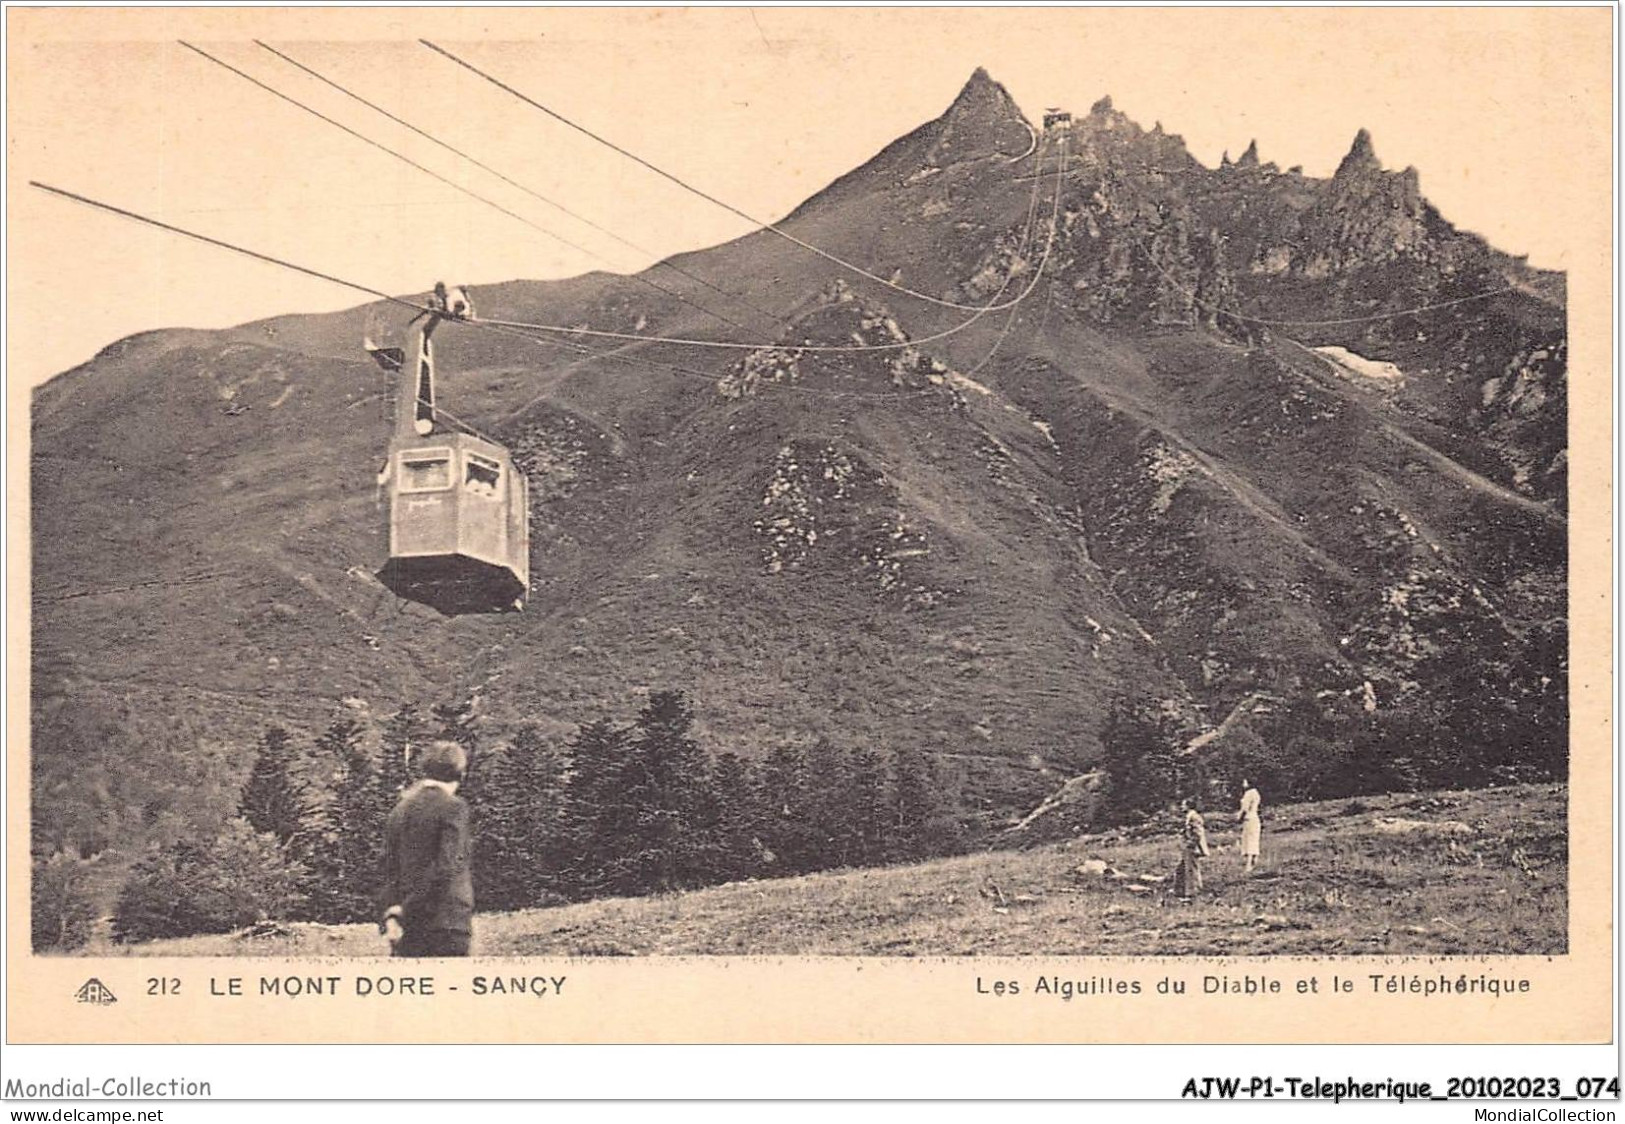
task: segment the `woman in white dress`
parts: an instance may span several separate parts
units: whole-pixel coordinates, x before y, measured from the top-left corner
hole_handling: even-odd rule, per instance
[[[1244,872],[1250,872],[1256,864],[1260,853],[1261,825],[1259,814],[1261,798],[1257,789],[1251,786],[1244,778],[1241,782],[1243,792],[1235,818],[1242,823],[1241,852],[1244,864]]]

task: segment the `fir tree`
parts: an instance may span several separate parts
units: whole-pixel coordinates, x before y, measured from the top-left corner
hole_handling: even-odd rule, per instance
[[[381,735],[380,755],[376,770],[377,791],[375,797],[382,809],[380,816],[385,816],[402,793],[417,776],[416,767],[422,751],[432,738],[432,729],[413,703],[407,702],[384,725]]]
[[[776,874],[798,873],[813,869],[816,841],[811,820],[812,814],[805,755],[796,747],[782,744],[771,750],[761,768],[758,800],[764,842],[772,856],[772,869]]]
[[[888,783],[884,763],[880,755],[872,750],[860,748],[850,753],[840,799],[847,810],[852,850],[850,861],[854,866],[876,865],[886,861],[889,832],[888,815]]]
[[[362,744],[362,727],[356,721],[343,717],[332,724],[315,742],[314,761],[321,774],[331,779],[331,796],[316,818],[315,830],[309,833],[302,860],[312,873],[308,905],[312,918],[329,922],[349,922],[370,918],[374,912],[384,820],[388,809],[381,804],[374,763]]]
[[[477,898],[483,906],[509,910],[541,904],[564,891],[560,883],[565,857],[563,802],[566,759],[545,740],[537,726],[529,724],[522,726],[506,749],[488,759],[482,781],[484,792],[476,849],[475,875],[479,882]]]
[[[693,716],[686,698],[678,691],[654,691],[638,716],[622,777],[622,795],[628,806],[630,824],[617,881],[630,891],[666,891],[697,886],[710,881],[714,860],[716,808],[712,797],[709,761],[691,735]]]
[[[890,837],[888,841],[889,857],[894,861],[910,862],[927,857],[929,850],[930,825],[937,814],[937,804],[932,790],[933,780],[929,764],[921,750],[906,746],[893,755],[890,797]]]
[[[852,809],[846,800],[849,767],[847,755],[826,739],[819,739],[807,755],[805,776],[806,826],[809,843],[805,869],[830,869],[854,864],[859,847]]]
[[[273,835],[285,849],[306,831],[310,810],[309,787],[294,775],[294,752],[290,736],[285,729],[272,725],[265,730],[252,768],[244,785],[239,804],[239,813],[256,831]]]
[[[760,872],[761,865],[760,814],[749,770],[745,762],[735,754],[725,752],[717,758],[711,774],[717,808],[716,823],[716,877],[723,882],[750,878]]]
[[[623,796],[621,780],[631,731],[617,728],[605,719],[583,725],[567,751],[571,765],[562,802],[559,832],[561,849],[567,857],[560,883],[571,896],[586,897],[610,891],[622,862],[626,833],[630,828],[629,806]]]

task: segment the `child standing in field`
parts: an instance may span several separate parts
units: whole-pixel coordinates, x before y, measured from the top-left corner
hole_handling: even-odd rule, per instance
[[[1243,792],[1235,818],[1242,823],[1241,852],[1245,873],[1250,873],[1256,865],[1260,853],[1261,835],[1261,825],[1259,813],[1261,798],[1256,788],[1243,778],[1241,785]]]
[[[1202,889],[1203,882],[1200,863],[1209,853],[1205,830],[1205,821],[1197,810],[1193,799],[1187,798],[1183,803],[1185,815],[1182,831],[1182,858],[1176,871],[1174,891],[1179,898],[1190,900]]]

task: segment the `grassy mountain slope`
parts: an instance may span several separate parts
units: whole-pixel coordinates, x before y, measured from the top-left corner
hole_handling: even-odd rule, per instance
[[[1105,710],[1117,698],[1147,699],[1209,729],[1251,696],[1449,710],[1489,693],[1512,719],[1540,712],[1540,738],[1561,746],[1565,600],[1563,309],[1479,241],[1447,229],[1414,188],[1358,151],[1331,182],[1257,169],[1202,169],[1172,136],[1143,130],[1104,104],[1027,155],[1031,131],[996,83],[979,73],[948,110],[796,210],[786,229],[915,291],[974,306],[1033,292],[1013,308],[973,318],[863,278],[765,232],[680,259],[683,268],[744,297],[733,301],[666,269],[648,274],[684,299],[611,275],[491,286],[475,295],[484,318],[763,343],[757,353],[575,338],[546,343],[456,324],[437,336],[446,408],[511,445],[532,483],[532,592],[524,615],[448,618],[390,597],[373,578],[385,550],[373,479],[387,438],[388,387],[357,346],[403,318],[388,305],[266,321],[223,332],[157,332],[124,341],[36,392],[33,439],[35,753],[59,776],[74,772],[48,716],[98,699],[196,719],[239,750],[267,719],[312,731],[338,712],[385,714],[403,702],[475,698],[483,737],[533,719],[560,740],[593,717],[624,717],[651,687],[690,691],[707,747],[756,756],[780,741],[916,748],[963,763],[974,808],[996,826],[1093,761]],[[1266,329],[1221,310],[1330,321],[1447,298],[1495,274],[1510,291],[1418,317],[1315,330]],[[1312,349],[1333,346],[1403,371],[1392,386]],[[860,354],[797,352],[798,344],[907,343],[951,330],[943,340]],[[746,331],[705,316],[696,303],[741,320]]]
[[[1283,806],[1267,812],[1264,862],[1250,877],[1240,871],[1234,825],[1212,816],[1205,893],[1191,904],[1169,898],[1162,884],[1140,881],[1139,875],[1164,876],[1177,861],[1177,833],[1168,825],[1082,837],[1021,852],[999,852],[908,866],[812,875],[640,899],[615,899],[477,918],[477,956],[724,955],[1331,955],[1562,954],[1567,948],[1565,787],[1545,785]],[[191,956],[378,956],[384,951],[375,927],[296,925],[281,934],[208,936],[117,946],[100,939],[85,950],[90,955]],[[1113,878],[1081,867],[1094,858],[1128,878]]]

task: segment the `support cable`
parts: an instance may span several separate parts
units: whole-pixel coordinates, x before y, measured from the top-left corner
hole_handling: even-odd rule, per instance
[[[596,253],[436,171],[281,91],[240,69],[185,41],[178,41],[181,45],[259,88],[403,163],[570,248],[597,260],[602,260]],[[630,274],[630,278],[653,288],[743,331],[752,330],[727,317],[704,308],[671,290],[637,274]]]
[[[382,290],[150,217],[143,214],[38,181],[28,181],[32,187],[91,208],[287,270],[353,290],[418,313],[431,313],[439,311],[428,305],[389,294]],[[681,377],[699,379],[714,387],[718,377],[715,373],[633,356],[595,351],[576,343],[531,334],[523,330],[525,326],[493,321],[450,319],[446,322],[528,340],[533,345],[565,350],[580,355],[584,361],[604,361],[626,366],[638,366]],[[822,397],[867,400],[895,400],[917,397],[930,391],[872,394],[775,385],[775,391]],[[477,436],[486,437],[460,418],[437,407],[437,411],[455,423],[469,428]],[[1025,292],[1031,292],[1044,272],[1042,264]],[[634,336],[634,342],[646,344],[660,341]],[[923,337],[904,346],[926,342],[935,337]],[[1052,225],[1050,248],[1055,237]]]
[[[948,338],[966,329],[990,312],[1012,309],[1025,300],[1041,275],[1051,253],[1059,224],[1060,174],[1058,170],[1050,233],[1043,260],[1032,281],[1022,293],[1007,301],[998,300],[1013,278],[1008,277],[996,295],[994,302],[984,306],[967,306],[975,309],[975,313],[952,327],[931,334],[893,343],[857,345],[820,345],[783,342],[773,345],[783,350],[804,353],[850,353],[900,350]],[[691,337],[655,336],[561,325],[489,319],[479,319],[476,323],[572,337],[585,337],[723,350],[760,350],[763,345],[734,341],[718,341]],[[1063,141],[1059,168],[1064,168],[1066,151]]]
[[[428,40],[419,39],[423,45],[558,121],[704,200],[752,224],[860,276],[900,293],[945,308],[975,312],[1000,310],[942,299],[891,281],[808,242],[773,224],[760,219],[686,181],[557,112],[498,78]]]
[[[656,257],[654,252],[508,176],[496,168],[384,108],[282,51],[260,40],[254,40],[255,44],[283,61],[379,114],[515,188],[642,255]],[[775,314],[748,301],[740,294],[729,291],[667,260],[657,260],[653,267],[668,269],[761,315],[782,324],[783,320]],[[596,260],[610,264],[602,255],[591,254]],[[694,305],[711,315],[723,318],[700,305]]]

